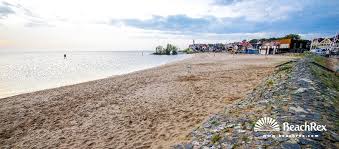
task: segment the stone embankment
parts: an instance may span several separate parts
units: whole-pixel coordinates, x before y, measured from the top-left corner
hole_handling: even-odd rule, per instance
[[[310,62],[312,60],[304,58],[297,61],[278,67],[275,73],[269,77],[257,87],[244,99],[240,100],[234,104],[226,105],[225,110],[212,116],[200,126],[192,131],[188,137],[190,141],[180,144],[174,145],[173,148],[181,149],[200,148],[284,148],[288,149],[311,148],[339,148],[339,144],[338,127],[339,123],[338,118],[339,103],[338,88],[330,86],[320,78],[319,74],[323,75],[328,72]],[[306,121],[308,123],[314,122],[319,125],[326,125],[326,131],[289,131],[255,132],[253,129],[258,119],[265,117],[270,117],[276,120],[281,129],[285,121],[292,125],[304,125]],[[336,77],[334,81],[338,80]]]

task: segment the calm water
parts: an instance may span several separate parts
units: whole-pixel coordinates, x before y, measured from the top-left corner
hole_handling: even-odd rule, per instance
[[[65,60],[63,56],[64,52],[31,52],[29,53],[0,53],[0,98],[18,94],[67,85],[108,77],[114,75],[118,75],[157,66],[170,62],[186,58],[188,55],[164,56],[159,56],[153,55],[149,52],[137,52],[68,52]]]

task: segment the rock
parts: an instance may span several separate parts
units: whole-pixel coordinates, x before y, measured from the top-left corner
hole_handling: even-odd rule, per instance
[[[173,148],[176,149],[184,149],[183,145],[181,144],[176,144],[178,145],[174,145]]]
[[[315,121],[319,121],[321,117],[322,116],[318,113],[314,113],[312,114],[307,116],[307,118],[309,118],[311,120]]]
[[[304,113],[308,113],[306,110],[299,106],[297,107],[290,107],[289,109],[299,113],[300,112]]]
[[[300,88],[293,93],[295,94],[299,94],[304,92],[308,89],[306,88]]]
[[[276,137],[275,140],[279,142],[284,142],[289,140],[289,138],[285,137]]]
[[[299,140],[299,144],[304,145],[310,144],[312,141],[307,139],[301,138]]]
[[[237,129],[241,129],[241,124],[239,124],[235,126],[234,129],[239,130]]]
[[[208,122],[206,122],[203,127],[206,128],[211,128],[213,126]]]
[[[323,148],[323,146],[319,143],[315,141],[304,138],[300,138],[299,140],[299,144],[307,146],[312,148],[319,149]]]
[[[330,131],[330,140],[337,142],[339,142],[339,138],[338,134],[332,131]]]
[[[222,148],[230,149],[233,148],[234,145],[233,144],[223,143],[222,144]]]
[[[184,149],[193,149],[193,145],[189,143],[188,144],[184,144]]]
[[[269,140],[267,141],[262,141],[262,144],[261,145],[269,146],[273,144],[273,142]]]
[[[281,147],[284,149],[301,149],[300,145],[298,144],[285,143],[284,145],[283,143]]]

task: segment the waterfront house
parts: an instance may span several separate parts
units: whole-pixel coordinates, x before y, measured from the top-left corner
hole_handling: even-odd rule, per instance
[[[334,37],[330,38],[317,38],[313,39],[311,44],[310,49],[313,51],[317,49],[322,49],[327,51],[333,55],[334,53],[334,55],[338,55],[339,47],[339,34],[336,34]]]
[[[331,47],[333,43],[334,42],[330,39],[332,38],[325,38],[319,42],[317,46],[318,48],[323,49],[329,50]]]
[[[189,45],[189,49],[190,48],[195,52],[219,52],[226,51],[226,49],[225,45],[220,43],[215,43],[217,44],[195,44]]]
[[[239,46],[239,50],[242,50],[253,49],[253,47],[248,41],[244,40],[241,42],[240,42],[238,46]]]
[[[304,51],[309,49],[310,43],[310,41],[306,40],[297,39],[284,38],[286,39],[281,39],[275,40],[278,44],[277,54],[278,53],[288,53],[286,52],[295,53],[300,53],[304,52]]]
[[[277,52],[277,48],[278,50],[279,43],[275,41],[264,41],[260,47],[259,48],[259,53],[262,54],[268,55],[269,54],[276,54]]]
[[[313,39],[311,45],[311,49],[323,49],[328,50],[332,48],[330,47],[334,44],[333,43],[334,38],[315,38],[317,39]]]
[[[233,42],[235,43],[231,43],[225,44],[225,47],[228,52],[235,53],[238,51],[239,47],[238,48],[239,42]]]

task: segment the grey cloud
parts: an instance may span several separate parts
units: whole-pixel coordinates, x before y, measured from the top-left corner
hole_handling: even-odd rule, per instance
[[[225,33],[244,32],[242,31],[251,32],[257,32],[259,28],[256,23],[250,23],[244,20],[244,18],[217,18],[212,16],[208,16],[200,18],[194,18],[184,15],[174,15],[165,17],[159,16],[154,16],[150,19],[146,20],[132,19],[112,20],[111,25],[117,25],[122,24],[128,26],[130,26],[147,30],[156,30],[172,32],[174,34],[180,34],[184,33],[186,34],[199,33]]]
[[[8,15],[13,14],[15,13],[11,7],[6,3],[5,2],[1,5],[0,6],[0,19],[3,19],[7,17]]]

